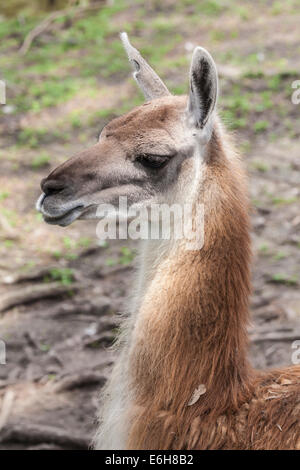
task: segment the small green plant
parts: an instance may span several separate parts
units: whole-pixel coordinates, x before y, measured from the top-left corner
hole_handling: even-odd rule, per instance
[[[74,281],[74,275],[72,270],[68,268],[54,268],[49,271],[49,275],[45,276],[44,281],[46,282],[57,281],[66,286],[71,285]]]
[[[52,256],[56,259],[58,260],[62,258],[63,256],[60,250],[55,250],[51,253],[51,257]]]
[[[253,127],[253,128],[256,133],[260,133],[263,132],[269,128],[269,122],[265,120],[258,120],[260,121],[256,121]]]
[[[271,281],[275,283],[277,283],[289,285],[293,286],[298,284],[298,280],[297,276],[292,276],[290,277],[285,274],[281,273],[276,273],[271,277]]]
[[[73,129],[77,129],[81,127],[82,127],[82,121],[80,111],[74,110],[70,115],[70,122]]]
[[[4,243],[5,248],[12,248],[14,246],[14,242],[11,240],[4,240],[3,245]]]
[[[121,250],[121,255],[119,259],[120,264],[125,265],[130,264],[133,260],[135,255],[133,251],[129,248],[127,247],[122,247]]]
[[[36,131],[35,131],[28,129],[23,129],[19,134],[17,140],[19,145],[25,145],[31,148],[37,148],[39,144],[39,140]]]
[[[273,75],[268,81],[268,85],[270,89],[277,91],[280,87],[281,82],[281,78],[280,75]]]
[[[252,162],[252,166],[253,168],[259,170],[257,171],[263,172],[263,173],[268,171],[269,169],[269,168],[268,164],[262,161],[256,160]]]
[[[44,167],[49,165],[50,161],[50,155],[47,154],[47,153],[43,153],[41,154],[36,156],[33,160],[31,164],[32,169],[36,170]]]
[[[81,237],[78,242],[78,246],[85,247],[83,248],[88,248],[91,244],[91,239],[87,237]]]
[[[76,247],[76,241],[71,239],[70,237],[64,237],[63,239],[63,243],[66,248],[68,249],[72,249]]]
[[[116,259],[111,258],[107,258],[105,261],[105,265],[110,267],[115,266],[119,263],[118,262]]]
[[[267,255],[269,252],[269,247],[267,243],[264,243],[260,245],[259,249],[260,253],[265,254],[263,255]]]
[[[33,268],[36,264],[35,261],[28,261],[26,264],[21,267],[21,271],[23,272],[27,272]]]
[[[75,253],[67,253],[65,256],[66,259],[72,261],[76,260],[77,258],[78,260],[78,255]]]
[[[287,253],[286,253],[282,251],[278,251],[274,256],[274,260],[278,261],[282,259],[284,259],[288,256]]]
[[[5,191],[1,192],[0,193],[0,201],[4,200],[9,196],[9,192]]]
[[[271,200],[274,205],[279,206],[291,204],[298,201],[296,197],[287,198],[281,197],[277,196],[279,197],[272,197]]]
[[[13,210],[2,207],[0,211],[8,223],[10,225],[13,227],[15,226],[18,219],[17,213]]]
[[[240,148],[241,152],[245,153],[250,151],[251,149],[251,142],[249,140],[245,140],[240,143]]]

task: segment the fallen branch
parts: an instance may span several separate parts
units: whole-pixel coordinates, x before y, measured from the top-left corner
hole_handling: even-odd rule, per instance
[[[94,276],[98,278],[106,278],[110,276],[123,273],[127,271],[132,271],[132,266],[125,265],[123,266],[104,266],[99,269],[97,269],[91,274]]]
[[[1,411],[0,414],[0,431],[3,429],[7,422],[12,408],[15,396],[15,392],[13,390],[9,389],[5,392],[4,398],[3,396]]]
[[[46,267],[40,267],[33,269],[28,272],[24,273],[13,273],[7,274],[2,278],[2,282],[9,285],[14,284],[25,283],[25,282],[41,280],[48,276],[51,279],[51,274],[53,270],[58,268],[55,266],[48,266]],[[79,279],[77,274],[72,268],[72,277],[75,281]]]
[[[0,312],[7,310],[16,306],[26,304],[42,299],[46,298],[59,297],[66,294],[70,293],[70,291],[75,291],[79,289],[79,284],[75,283],[67,286],[62,284],[58,282],[53,282],[27,286],[22,288],[15,289],[11,291],[5,295],[0,299]]]
[[[77,334],[64,340],[57,344],[51,350],[48,354],[55,354],[59,357],[60,350],[62,351],[78,347],[95,347],[101,345],[99,344],[111,345],[115,337],[115,334],[109,332],[117,327],[116,322],[112,319],[106,317],[101,319],[98,323],[97,327],[97,331],[102,331],[98,334],[87,335],[85,332]]]
[[[267,333],[255,334],[250,334],[251,342],[254,343],[262,343],[267,341],[278,342],[283,342],[299,340],[300,338],[300,332],[289,333],[275,332],[271,332]]]
[[[98,335],[88,339],[84,340],[84,347],[93,348],[97,348],[102,346],[107,347],[112,345],[116,337],[116,335],[111,332],[105,332]]]
[[[70,449],[88,449],[90,442],[90,438],[86,436],[76,435],[73,430],[69,431],[51,426],[40,425],[36,424],[21,424],[8,425],[0,434],[0,442],[5,443],[11,443],[13,442],[25,444],[53,444],[69,448]]]
[[[111,302],[109,298],[104,296],[100,296],[95,300],[87,301],[82,304],[61,304],[51,312],[51,317],[60,318],[71,316],[69,315],[76,316],[77,320],[82,314],[82,319],[86,321],[89,315],[93,321],[97,317],[104,316],[108,314],[112,313],[113,309],[112,310]]]
[[[89,372],[85,372],[80,374],[75,374],[65,377],[53,385],[53,392],[58,393],[68,391],[93,385],[97,385],[101,387],[106,383],[106,377],[96,372]]]

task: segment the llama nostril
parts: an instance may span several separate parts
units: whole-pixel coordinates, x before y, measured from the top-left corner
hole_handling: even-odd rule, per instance
[[[54,180],[50,180],[44,179],[41,183],[41,188],[42,190],[45,194],[47,196],[55,194],[61,191],[65,188],[65,184],[63,182]]]

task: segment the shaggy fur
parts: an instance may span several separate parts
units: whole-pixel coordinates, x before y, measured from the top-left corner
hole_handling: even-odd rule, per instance
[[[135,391],[135,405],[131,411],[131,423],[127,447],[133,449],[292,449],[299,446],[300,430],[300,366],[262,374],[252,370],[246,358],[248,313],[250,244],[249,237],[248,203],[245,197],[244,178],[238,162],[234,156],[229,160],[218,138],[214,134],[210,150],[210,164],[207,168],[203,186],[205,190],[198,198],[206,207],[204,247],[199,252],[176,251],[161,263],[143,301],[136,326],[137,338],[131,349],[132,386]],[[193,392],[200,384],[205,384],[206,391],[193,406],[187,406]]]
[[[96,145],[55,169],[42,183],[43,193],[36,204],[47,222],[65,226],[80,218],[97,218],[97,206],[106,203],[117,205],[120,196],[127,196],[129,205],[147,206],[152,203],[190,203],[194,208],[193,222],[196,227],[195,211],[202,203],[205,211],[204,242],[203,248],[192,251],[187,249],[187,240],[147,240],[142,243],[134,296],[118,342],[119,355],[102,397],[102,406],[99,416],[100,425],[94,442],[96,448],[117,449],[292,449],[300,448],[300,366],[264,373],[254,372],[247,359],[250,281],[250,260],[249,209],[244,171],[236,154],[216,116],[215,107],[218,93],[217,72],[211,56],[202,47],[194,50],[191,67],[189,98],[171,96],[157,76],[123,35],[122,39],[133,65],[140,61],[134,76],[146,95],[155,98],[105,126]],[[149,160],[154,156],[167,159],[160,171],[150,170],[141,163],[145,157]],[[195,389],[202,392],[195,399]]]
[[[109,408],[111,399],[115,410],[121,412],[115,418],[119,425],[126,423],[123,436],[127,449],[294,449],[300,447],[300,366],[263,373],[252,370],[247,359],[247,328],[249,316],[248,303],[250,291],[250,259],[249,212],[244,173],[238,158],[217,125],[209,145],[203,179],[195,203],[205,203],[205,243],[200,251],[188,251],[177,242],[156,264],[135,320],[130,319],[125,331],[122,357],[115,368],[126,367],[122,385],[119,377],[115,374],[116,383],[108,385],[108,398],[103,404]],[[120,394],[125,382],[127,401],[118,409],[110,393],[115,393],[119,379]],[[191,406],[187,406],[195,389],[203,383],[207,391]],[[109,442],[101,432],[96,439],[96,443]],[[105,424],[105,419],[114,419],[109,413],[104,418],[104,432],[110,432]]]

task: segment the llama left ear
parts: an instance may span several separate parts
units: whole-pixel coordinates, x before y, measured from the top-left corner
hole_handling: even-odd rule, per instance
[[[127,34],[124,32],[120,34],[123,45],[127,53],[130,62],[134,70],[133,76],[144,95],[146,100],[150,100],[168,95],[170,95],[170,93],[165,85],[159,77],[141,55],[138,50],[133,47],[130,43]]]
[[[218,77],[215,63],[210,54],[203,48],[197,47],[193,53],[190,72],[190,89],[188,106],[188,110],[194,124],[197,128],[202,129],[207,125],[211,127],[213,121],[218,95]]]

